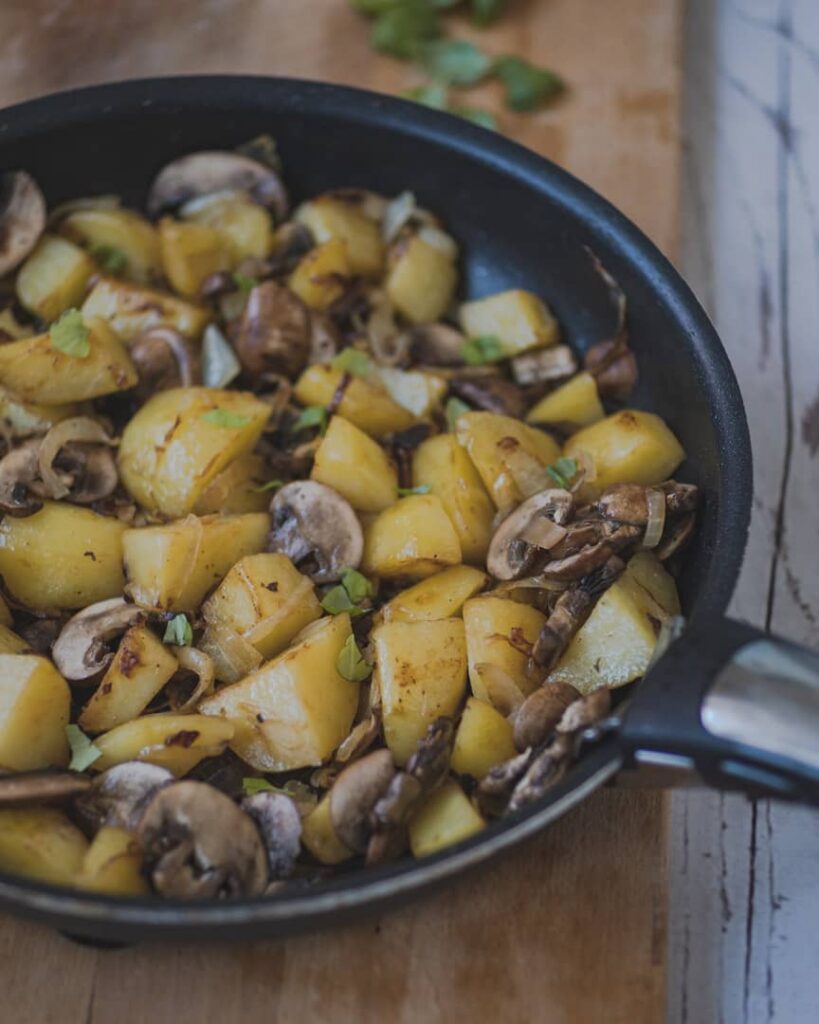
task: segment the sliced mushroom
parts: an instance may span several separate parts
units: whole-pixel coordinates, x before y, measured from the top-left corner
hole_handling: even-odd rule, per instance
[[[425,794],[430,792],[443,782],[447,776],[452,745],[454,737],[454,725],[451,718],[440,716],[430,724],[424,736],[407,762],[406,771],[419,782]]]
[[[466,339],[463,333],[452,326],[442,323],[432,323],[411,327],[405,332],[408,337],[408,348],[415,362],[432,366],[459,366],[463,364],[463,347]]]
[[[252,819],[229,798],[218,790],[203,783],[192,781],[180,781],[160,789],[146,806],[136,832],[154,886],[161,895],[179,899],[254,896],[263,893],[268,881],[267,858],[259,833]]]
[[[0,776],[0,807],[12,807],[34,804],[67,802],[83,795],[92,786],[92,780],[88,777],[72,771],[43,770],[31,771]]]
[[[594,375],[600,396],[623,400],[629,397],[638,379],[638,371],[636,359],[625,339],[625,335],[611,340],[601,341],[590,348],[584,358],[584,368]]]
[[[638,484],[613,484],[599,498],[595,507],[604,518],[621,523],[645,526],[649,519],[647,494],[648,488]],[[666,512],[671,515],[678,515],[690,512],[696,509],[698,498],[698,488],[694,485],[668,481],[658,487],[666,494]]]
[[[128,350],[139,376],[139,383],[133,394],[142,402],[156,392],[180,386],[190,386],[198,382],[200,374],[199,357],[191,342],[173,328],[166,326],[157,326],[141,333],[129,343]]]
[[[525,774],[534,757],[534,750],[530,748],[502,763],[493,767],[481,781],[476,792],[479,809],[487,816],[496,816],[502,814],[516,785]]]
[[[338,348],[338,337],[331,321],[325,316],[314,311],[310,314],[310,343],[308,361],[309,365],[328,363],[336,355]]]
[[[30,486],[39,476],[38,452],[41,444],[40,439],[30,439],[7,453],[0,461],[0,511],[12,516],[21,517],[32,515],[42,507],[43,502],[31,492]]]
[[[149,191],[147,207],[150,216],[155,217],[166,210],[173,209],[194,198],[226,190],[245,192],[256,202],[271,209],[278,220],[285,220],[288,212],[288,199],[286,190],[280,176],[270,167],[249,157],[225,151],[200,151],[178,158],[164,167],[154,180]]]
[[[294,293],[273,281],[266,281],[251,290],[233,341],[236,352],[244,368],[249,374],[258,375],[268,372],[279,373],[292,377],[298,374],[306,365],[311,345],[311,330],[310,315],[306,307]]]
[[[159,789],[175,781],[173,774],[165,768],[145,762],[129,761],[117,765],[94,777],[87,789],[76,802],[75,808],[82,821],[94,831],[105,825],[134,831],[137,827],[145,806]]]
[[[301,817],[294,801],[286,795],[267,791],[255,794],[243,800],[242,807],[256,823],[266,850],[270,879],[275,880],[285,879],[291,875],[300,852],[302,827]]]
[[[333,827],[340,840],[350,849],[361,852],[366,849],[372,827],[370,818],[373,808],[386,791],[395,773],[393,758],[389,750],[379,749],[354,762],[342,771],[330,791],[330,815]]]
[[[79,416],[60,421],[48,430],[38,450],[39,473],[45,496],[58,500],[63,498],[88,503],[107,497],[116,488],[118,481],[116,466],[110,447],[113,442],[100,422],[88,416]]]
[[[539,519],[547,520],[553,525],[562,526],[570,519],[574,505],[572,495],[563,489],[547,489],[531,496],[503,521],[493,535],[487,558],[487,569],[498,580],[511,580],[522,576],[531,565],[532,557],[540,550],[540,546],[524,539],[523,535]]]
[[[477,379],[456,377],[450,380],[450,390],[475,408],[516,418],[522,418],[526,410],[526,401],[522,391],[512,382],[500,376],[489,376]]]
[[[385,792],[373,807],[371,819],[377,830],[393,830],[401,827],[407,820],[411,812],[423,796],[423,789],[418,779],[404,771],[398,771],[392,778]]]
[[[514,813],[528,806],[543,797],[547,789],[556,783],[564,775],[572,754],[573,746],[569,737],[557,736],[551,744],[532,758],[524,774],[515,786],[506,809],[506,814]]]
[[[310,480],[288,483],[275,494],[270,506],[272,528],[268,541],[268,550],[285,554],[317,582],[331,582],[339,579],[343,568],[355,568],[360,564],[363,553],[363,533],[359,520],[349,503],[330,487]]]
[[[658,486],[666,493],[667,512],[671,515],[679,515],[696,511],[699,499],[699,490],[696,485],[669,480]]]
[[[511,361],[512,374],[517,384],[523,386],[532,386],[553,383],[574,375],[578,368],[577,361],[571,349],[565,345],[559,345],[514,357]]]
[[[260,273],[251,276],[263,277],[288,275],[296,267],[301,260],[314,246],[315,242],[311,233],[305,225],[295,221],[290,221],[281,225],[276,231],[274,235],[271,253],[266,259]]]
[[[559,682],[544,684],[528,696],[517,712],[514,722],[514,740],[518,751],[537,746],[544,742],[554,730],[567,707],[580,696],[577,690],[568,683]]]
[[[47,215],[45,199],[42,192],[33,177],[25,171],[6,172],[2,177],[2,197],[0,201],[0,276],[7,274],[18,266],[31,252],[45,228]]]
[[[570,582],[588,576],[609,561],[610,557],[638,539],[641,534],[641,528],[623,524],[607,538],[586,546],[577,552],[562,558],[554,559],[545,563],[539,571],[544,578],[557,582]]]
[[[693,534],[696,518],[693,512],[666,525],[666,528],[660,543],[654,551],[660,561],[666,561],[685,545]]]
[[[573,733],[593,725],[608,714],[611,708],[611,694],[607,688],[601,687],[574,701],[567,707],[556,728],[559,733]]]
[[[108,666],[113,657],[113,653],[107,646],[109,641],[144,619],[144,611],[135,605],[127,603],[123,598],[113,598],[89,606],[76,614],[63,627],[52,649],[52,657],[58,669],[66,679],[79,682],[92,679]]]

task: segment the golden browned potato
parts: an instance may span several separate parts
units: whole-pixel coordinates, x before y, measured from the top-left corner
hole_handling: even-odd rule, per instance
[[[142,872],[143,862],[141,850],[135,837],[127,830],[111,826],[103,826],[95,835],[84,857],[74,883],[79,889],[123,896],[146,895],[150,890],[148,883]]]
[[[151,328],[162,326],[171,327],[188,338],[198,339],[212,315],[203,307],[164,292],[105,277],[98,281],[89,294],[82,307],[84,317],[98,316],[107,321],[120,337],[126,342]]]
[[[358,512],[380,512],[397,500],[397,472],[381,446],[360,429],[341,416],[334,416],[316,453],[310,478],[332,488],[344,497]]]
[[[87,335],[87,354],[69,354],[56,346],[51,332],[0,345],[0,383],[24,400],[47,405],[57,405],[82,401],[130,389],[136,385],[138,378],[136,370],[124,346],[106,322],[100,318],[88,316],[84,318]]]
[[[662,419],[654,414],[637,410],[623,410],[577,432],[565,443],[564,452],[565,457],[580,458],[583,452],[591,458],[595,473],[590,489],[598,494],[614,483],[636,483],[646,485],[659,483],[669,478],[684,459],[686,454],[679,442]]]
[[[430,725],[437,717],[453,715],[461,702],[466,688],[467,660],[464,625],[460,619],[445,619],[433,621],[406,622],[392,621],[378,626],[372,633],[377,674],[381,695],[384,733],[387,744],[398,764],[403,765],[412,753]]]
[[[245,515],[196,517],[192,516],[160,526],[128,529],[122,540],[123,557],[128,580],[128,591],[136,603],[147,608],[178,612],[195,611],[205,596],[241,557],[263,551],[269,528],[269,517],[263,513],[251,513]]]
[[[457,534],[439,499],[432,494],[406,496],[382,512],[366,527],[362,571],[380,577],[406,577],[412,579],[422,579],[449,566],[461,563],[461,549]]]
[[[337,661],[352,631],[347,613],[332,617],[325,617],[307,627],[296,639],[293,646],[236,684],[224,687],[200,704],[199,711],[215,720],[233,723],[236,733],[231,746],[235,753],[253,767],[262,771],[287,771],[308,766],[318,766],[328,759],[349,732],[358,702],[359,685],[339,675]]]
[[[452,769],[460,774],[470,775],[480,780],[495,766],[515,756],[516,750],[511,723],[488,703],[471,696],[467,701],[456,732],[451,761]]]
[[[424,441],[416,450],[413,457],[413,485],[428,487],[432,493],[440,499],[458,535],[464,561],[474,564],[484,565],[493,530],[495,508],[472,461],[466,451],[451,434],[442,434]]]
[[[0,809],[0,870],[44,882],[60,885],[73,885],[82,865],[89,845],[87,839],[62,811],[48,807]]]
[[[348,282],[353,276],[347,253],[346,243],[340,238],[333,238],[308,252],[302,259],[291,275],[288,283],[290,288],[308,307],[318,310],[324,310],[343,294]]]
[[[267,509],[270,503],[270,493],[262,488],[268,481],[269,472],[262,457],[254,452],[246,452],[235,459],[203,490],[197,501],[193,511],[197,515],[259,512]]]
[[[492,337],[498,340],[504,357],[515,356],[533,349],[555,345],[559,339],[559,329],[557,321],[545,303],[532,293],[519,289],[514,289],[463,304],[460,309],[460,319],[463,330],[471,338]]]
[[[235,564],[202,608],[202,614],[208,624],[221,626],[236,633],[253,646],[265,659],[270,658],[284,650],[296,634],[320,616],[322,611],[311,580],[299,572],[287,556],[275,553],[261,553],[244,557]]]
[[[384,621],[396,621],[415,622],[450,618],[458,615],[465,601],[483,588],[488,578],[483,571],[464,565],[458,565],[427,578],[402,591],[381,609]]]
[[[457,268],[453,256],[430,244],[418,235],[413,235],[405,241],[399,241],[390,256],[390,268],[386,280],[386,293],[397,310],[412,323],[418,324],[436,321],[448,310],[454,296],[458,280]]]
[[[119,260],[124,264],[119,272],[141,284],[158,278],[161,273],[160,250],[158,235],[153,225],[143,217],[131,210],[120,208],[91,208],[77,210],[69,214],[60,224],[59,232],[90,250],[91,257],[101,260],[101,265],[105,268],[110,260]]]
[[[0,625],[0,654],[10,654],[33,653],[30,645],[14,632],[7,625]]]
[[[187,204],[182,213],[184,220],[204,225],[216,231],[233,267],[247,257],[264,258],[270,252],[273,236],[271,216],[264,207],[240,195],[221,195],[217,193]]]
[[[546,620],[544,615],[535,608],[507,598],[486,595],[470,599],[463,607],[463,612],[469,661],[470,684],[473,694],[480,699],[492,703],[481,673],[481,666],[493,665],[507,675],[525,695],[538,686],[539,680],[529,674],[528,663],[532,648]]]
[[[93,742],[102,755],[91,765],[94,771],[102,771],[115,765],[134,760],[144,761],[164,767],[178,777],[184,776],[205,758],[218,756],[224,752],[234,733],[231,722],[198,714],[159,713],[146,715],[122,724],[96,738]]]
[[[304,846],[319,863],[330,865],[339,864],[353,857],[354,853],[339,840],[333,827],[330,812],[329,792],[302,821],[302,834],[301,839]]]
[[[427,856],[464,840],[485,828],[485,822],[456,782],[449,780],[431,794],[421,808],[411,819],[409,825],[409,839],[411,851],[415,857]]]
[[[180,667],[175,657],[145,625],[132,626],[122,637],[115,656],[97,689],[79,716],[78,723],[83,730],[92,733],[105,731],[139,716]]]
[[[371,279],[379,278],[383,270],[385,253],[378,222],[368,216],[355,204],[332,195],[322,195],[304,204],[297,210],[295,218],[309,229],[317,243],[322,244],[334,239],[342,240],[346,246],[349,263],[353,273]]]
[[[554,425],[568,432],[568,428],[577,429],[597,422],[605,417],[605,412],[601,403],[595,378],[589,372],[582,372],[540,400],[526,415],[527,422],[548,425]]]
[[[204,491],[230,463],[254,447],[270,415],[270,406],[250,393],[200,387],[170,389],[157,393],[133,416],[123,432],[119,455],[119,466],[122,483],[143,507],[170,516],[182,516],[192,511]]]
[[[337,411],[341,416],[375,438],[405,429],[417,422],[415,416],[392,399],[383,386],[355,376],[346,387]],[[342,370],[323,364],[317,364],[307,368],[298,379],[294,391],[295,397],[304,406],[318,405],[326,407],[332,400],[344,375]]]
[[[71,697],[68,684],[48,659],[32,654],[12,654],[0,654],[0,763],[4,768],[20,771],[67,765],[69,758],[69,749],[65,728],[68,723]]]
[[[203,281],[213,273],[229,269],[231,264],[230,256],[219,233],[215,229],[202,224],[178,222],[166,216],[159,223],[160,252],[164,273],[175,291],[188,298],[197,297]]]
[[[113,517],[99,515],[88,509],[64,503],[46,502],[39,512],[23,518],[5,517],[0,524],[0,572],[10,592],[23,604],[34,609],[77,609],[121,594],[125,582],[122,569],[124,523]]]
[[[84,250],[70,241],[55,235],[45,234],[20,269],[16,281],[17,296],[24,307],[46,321],[55,320],[63,311],[80,304],[85,294],[89,280],[96,270],[94,262]]]

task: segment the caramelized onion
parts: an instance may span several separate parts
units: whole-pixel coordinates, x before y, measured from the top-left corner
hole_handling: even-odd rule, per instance
[[[489,663],[479,663],[474,667],[487,692],[487,696],[491,705],[502,714],[507,717],[515,713],[524,701],[525,695],[511,676],[496,665]]]
[[[174,652],[181,669],[196,675],[197,681],[195,688],[186,697],[182,697],[182,687],[178,685],[169,685],[169,699],[171,708],[178,713],[184,714],[194,712],[199,702],[214,691],[215,683],[215,670],[213,661],[209,654],[197,648],[180,646]]]
[[[82,442],[109,445],[113,444],[112,439],[100,423],[89,417],[73,417],[59,422],[50,429],[43,439],[38,456],[40,476],[50,496],[57,500],[66,497],[70,491],[63,478],[54,470],[53,465],[61,449],[70,442]]]
[[[646,501],[648,514],[646,527],[642,547],[647,548],[655,548],[659,543],[664,532],[666,513],[666,498],[664,493],[658,489],[648,488],[646,492]]]

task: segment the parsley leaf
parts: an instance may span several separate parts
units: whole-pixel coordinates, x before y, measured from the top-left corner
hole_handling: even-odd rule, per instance
[[[352,568],[342,570],[341,581],[343,587],[353,602],[359,603],[365,599],[373,596],[374,590],[373,586],[370,580],[358,571]]]
[[[474,44],[464,40],[437,40],[427,44],[422,50],[420,62],[431,77],[437,81],[455,86],[468,87],[476,84],[489,74],[493,66],[493,61]]]
[[[254,493],[265,493],[269,491],[277,490],[283,486],[285,482],[279,479],[273,479],[259,486],[250,489]]]
[[[331,363],[332,367],[349,373],[354,376],[361,377],[367,377],[371,371],[372,367],[371,359],[365,352],[349,346],[332,358]]]
[[[351,599],[347,591],[343,586],[337,585],[332,588],[325,594],[320,603],[323,609],[331,615],[335,616],[345,612],[352,613],[360,611]]]
[[[60,318],[51,327],[49,331],[50,342],[52,346],[67,355],[79,358],[86,358],[90,352],[90,333],[79,310],[73,308],[64,312]]]
[[[224,428],[238,429],[247,425],[251,422],[250,418],[246,416],[233,411],[220,408],[214,408],[201,415],[202,420],[212,425]]]
[[[457,397],[452,397],[448,399],[445,408],[445,415],[449,429],[452,433],[455,430],[457,421],[459,417],[474,410],[466,403]]]
[[[403,488],[399,487],[397,491],[399,497],[428,494],[432,488],[427,484],[414,487]]]
[[[318,427],[322,436],[325,432],[327,427],[327,411],[324,406],[316,405],[305,407],[293,425],[292,430],[295,433],[313,427]]]
[[[488,25],[498,18],[504,12],[506,5],[506,0],[471,0],[471,6],[472,20],[479,26],[484,27]]]
[[[498,125],[497,118],[489,111],[480,108],[464,107],[452,107],[452,113],[477,125],[488,130],[495,131],[498,129]]]
[[[579,465],[577,460],[569,457],[560,457],[554,465],[547,466],[546,472],[557,484],[562,489],[569,490],[572,480],[578,471]]]
[[[350,682],[360,682],[367,678],[371,675],[373,668],[364,658],[356,642],[354,635],[350,633],[336,660],[336,670],[341,677]]]
[[[90,246],[90,254],[96,263],[104,270],[111,274],[116,275],[120,274],[125,270],[128,264],[128,259],[125,253],[121,250],[113,246],[102,243],[98,243]]]
[[[448,97],[446,88],[440,84],[434,83],[433,84],[425,85],[414,88],[407,91],[402,94],[404,98],[415,101],[428,108],[443,111],[448,110]]]
[[[465,362],[470,365],[482,365],[496,362],[506,357],[500,339],[493,335],[485,335],[468,339],[463,345],[462,354]]]
[[[234,272],[232,275],[232,279],[238,290],[244,294],[248,294],[258,284],[258,280],[251,276],[243,274],[239,272]]]
[[[71,755],[69,770],[82,772],[97,760],[103,753],[77,725],[70,724],[65,727],[66,736],[70,745]]]
[[[516,56],[507,56],[496,59],[493,72],[506,88],[506,103],[509,108],[518,111],[531,111],[560,93],[565,88],[562,79],[552,71],[539,68]]]
[[[279,793],[283,792],[267,780],[263,778],[249,777],[242,778],[242,787],[244,795],[251,796],[261,792],[269,792]]]
[[[341,578],[341,584],[334,587],[326,593],[321,602],[322,607],[330,614],[337,615],[346,612],[354,617],[364,613],[364,609],[359,606],[362,601],[373,596],[374,590],[372,583],[362,574],[351,567],[342,571]]]
[[[371,43],[375,49],[403,59],[411,59],[417,56],[423,47],[424,43],[440,34],[440,23],[437,13],[426,0],[402,0],[401,3],[390,7],[378,15],[371,33]]]
[[[163,642],[178,646],[191,646],[193,641],[193,631],[190,622],[185,614],[176,614],[168,623],[163,638]]]

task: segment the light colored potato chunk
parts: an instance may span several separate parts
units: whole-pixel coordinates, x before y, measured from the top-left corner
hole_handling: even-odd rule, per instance
[[[457,773],[470,775],[480,780],[495,766],[513,757],[517,753],[513,737],[513,728],[510,722],[489,704],[471,696],[467,701],[456,732],[451,762],[452,768]]]
[[[304,204],[296,211],[295,218],[309,229],[317,243],[322,244],[334,239],[340,239],[345,243],[350,266],[353,273],[371,279],[378,279],[383,271],[385,254],[379,224],[368,216],[356,205],[335,196],[327,195],[318,197]]]
[[[164,767],[178,777],[184,776],[205,758],[218,756],[224,752],[235,731],[231,722],[198,714],[157,713],[143,716],[122,724],[96,738],[94,742],[102,755],[91,766],[94,771],[102,771],[117,764],[133,760],[144,761]]]
[[[55,320],[63,311],[80,304],[85,294],[89,279],[97,271],[94,262],[83,249],[66,239],[45,233],[20,269],[16,281],[17,296],[24,307],[48,322]]]
[[[555,345],[559,339],[559,329],[556,319],[543,301],[533,294],[523,290],[515,289],[463,304],[460,309],[460,318],[463,329],[468,337],[495,337],[500,343],[504,356],[515,356],[533,349]]]
[[[466,565],[459,565],[445,570],[414,585],[395,596],[381,611],[385,621],[417,622],[451,618],[458,615],[465,601],[483,588],[488,578],[484,572]]]
[[[436,321],[446,312],[452,301],[458,281],[457,267],[450,255],[431,245],[416,234],[403,242],[399,242],[386,280],[386,289],[388,297],[397,310],[412,323],[418,324]]]
[[[216,231],[234,267],[242,260],[248,257],[264,258],[270,251],[273,236],[271,214],[262,206],[241,196],[221,196],[217,194],[190,204],[182,211],[183,219],[204,225]]]
[[[456,782],[449,780],[431,794],[409,823],[409,839],[411,851],[415,857],[428,856],[466,839],[485,828],[485,822]]]
[[[487,664],[498,667],[526,695],[538,686],[538,680],[529,674],[528,663],[531,650],[546,620],[544,615],[533,607],[505,598],[486,595],[471,599],[464,604],[463,612],[469,661],[469,673],[472,692],[477,698],[492,703],[480,667]]]
[[[202,282],[212,274],[229,269],[231,264],[230,256],[219,233],[214,229],[203,224],[191,223],[181,223],[167,217],[159,222],[159,235],[161,256],[164,273],[174,290],[187,298],[197,298]]]
[[[376,667],[382,700],[382,715],[386,742],[398,765],[405,764],[430,725],[437,717],[454,715],[466,689],[467,657],[463,622],[459,618],[433,621],[407,622],[387,622],[377,627],[373,632]]]
[[[329,792],[302,821],[302,844],[321,864],[332,865],[339,864],[353,857],[354,853],[339,840],[333,827],[330,812]]]
[[[605,417],[605,412],[601,403],[595,378],[589,372],[582,372],[540,400],[526,415],[527,422],[558,426],[568,432],[568,428],[577,429],[597,422]]]
[[[166,326],[173,328],[190,339],[198,339],[212,315],[203,307],[160,291],[134,285],[128,282],[105,277],[98,281],[89,294],[82,307],[83,316],[98,316],[107,321],[122,340],[126,342],[153,327]]]
[[[341,416],[368,434],[376,438],[408,428],[417,422],[416,416],[392,399],[384,387],[377,383],[355,376],[346,387],[337,411]],[[333,399],[343,376],[343,371],[324,364],[317,364],[307,368],[299,378],[295,386],[294,395],[303,406],[317,405],[327,407]]]
[[[397,500],[397,472],[382,447],[364,432],[341,416],[334,416],[316,453],[310,478],[332,488],[344,497],[356,511],[379,513]]]
[[[73,885],[80,870],[89,845],[87,839],[62,811],[48,807],[0,809],[0,870],[42,882],[67,886]]]
[[[69,749],[65,728],[69,721],[71,695],[68,684],[48,659],[32,654],[1,654],[0,659],[0,765],[7,769],[22,771],[68,765]]]
[[[151,890],[142,872],[142,854],[137,841],[131,833],[123,829],[105,825],[97,832],[84,856],[74,883],[79,889],[123,896],[145,895]]]
[[[457,534],[439,498],[430,495],[411,495],[401,499],[377,516],[365,529],[364,554],[362,560],[362,572],[386,578],[399,577],[422,579],[450,566],[461,562],[461,549]]]
[[[333,238],[310,251],[304,256],[291,275],[289,281],[289,287],[309,308],[321,311],[326,309],[343,294],[349,280],[352,276],[352,270],[347,254],[346,242],[339,238]]]
[[[101,260],[104,269],[106,257],[110,259],[115,254],[125,261],[121,272],[128,278],[143,283],[160,277],[160,251],[158,235],[154,226],[143,217],[133,211],[121,208],[78,209],[67,216],[60,224],[60,232],[89,249],[92,257]]]

